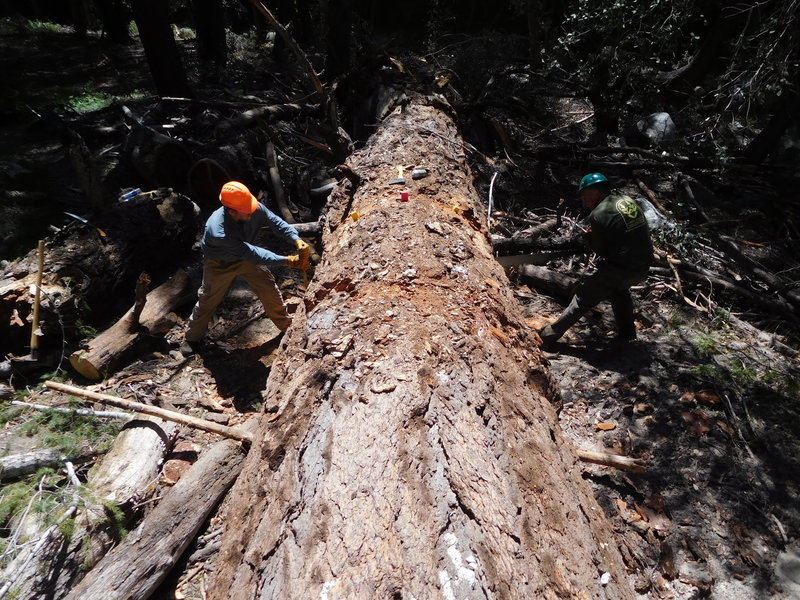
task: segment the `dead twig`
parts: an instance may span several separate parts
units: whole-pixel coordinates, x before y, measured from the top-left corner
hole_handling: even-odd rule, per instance
[[[592,451],[576,450],[576,454],[581,461],[613,467],[618,469],[636,472],[646,472],[646,463],[641,459],[606,453]]]

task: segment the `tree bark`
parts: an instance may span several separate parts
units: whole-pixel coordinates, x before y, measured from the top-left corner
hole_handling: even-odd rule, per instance
[[[219,442],[202,454],[199,459],[168,492],[137,529],[128,535],[121,544],[113,549],[67,596],[65,600],[126,600],[132,598],[143,600],[149,599],[194,538],[210,514],[238,476],[244,461],[244,452],[240,444],[228,440]]]
[[[203,60],[210,60],[224,65],[227,60],[227,49],[225,29],[224,8],[221,0],[192,0],[191,5],[197,30],[198,57]]]
[[[542,266],[526,265],[519,268],[519,273],[523,281],[541,292],[547,293],[562,299],[570,298],[574,292],[575,287],[578,281],[575,277],[551,270]]]
[[[131,5],[145,54],[157,93],[161,96],[168,96],[191,97],[192,93],[187,80],[185,70],[172,31],[169,19],[169,4],[160,0],[131,0]]]
[[[178,317],[172,312],[183,303],[190,299],[191,282],[187,274],[180,269],[172,278],[148,294],[145,302],[138,301],[119,321],[92,340],[85,349],[79,349],[70,356],[70,362],[73,368],[88,379],[97,380],[109,375],[136,346],[141,341],[143,334],[151,336],[163,334],[175,325]]]
[[[501,268],[494,260],[463,149],[453,122],[439,110],[414,102],[394,112],[367,146],[347,163],[363,175],[359,188],[333,191],[323,241],[326,252],[284,342],[287,352],[273,365],[265,396],[266,411],[242,474],[234,487],[216,573],[208,595],[212,599],[293,598],[363,599],[384,598],[633,598],[611,531],[579,470],[576,457],[562,437],[549,398],[558,394]],[[398,203],[394,179],[397,165],[416,165],[430,170],[432,177],[405,183],[411,200]],[[606,587],[599,580],[606,571],[612,577]]]
[[[94,0],[94,5],[102,23],[106,39],[111,43],[128,44],[132,41],[128,31],[129,17],[128,10],[124,5],[123,0]]]

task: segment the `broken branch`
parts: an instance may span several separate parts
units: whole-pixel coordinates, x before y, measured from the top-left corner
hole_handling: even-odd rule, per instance
[[[103,394],[77,387],[48,380],[44,385],[53,390],[72,395],[89,399],[94,401],[161,418],[170,421],[186,425],[239,441],[249,443],[253,440],[252,434],[237,428],[229,427],[173,411],[152,406],[129,400],[120,397]]]

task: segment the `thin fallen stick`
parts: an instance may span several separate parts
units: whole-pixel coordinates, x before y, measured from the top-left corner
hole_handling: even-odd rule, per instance
[[[91,409],[76,409],[61,407],[56,407],[19,401],[11,401],[11,405],[29,408],[42,411],[50,411],[80,415],[111,418],[132,419],[135,415],[130,413],[115,411],[95,411]]]
[[[161,418],[170,421],[186,425],[242,442],[250,443],[254,440],[252,434],[237,428],[222,425],[180,413],[144,404],[118,397],[95,392],[81,388],[48,380],[44,385],[48,388],[68,394],[89,399],[106,404]]]
[[[613,467],[623,470],[638,472],[646,472],[646,466],[643,460],[629,457],[612,454],[591,451],[587,451],[576,449],[576,454],[581,461]]]

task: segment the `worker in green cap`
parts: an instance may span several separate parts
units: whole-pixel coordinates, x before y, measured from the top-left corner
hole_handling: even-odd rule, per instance
[[[653,257],[653,248],[647,221],[641,208],[635,200],[611,188],[607,178],[601,173],[590,173],[583,177],[578,188],[583,206],[591,210],[587,235],[589,247],[602,258],[595,272],[583,281],[567,308],[555,322],[544,327],[538,332],[545,348],[551,346],[587,312],[601,301],[610,300],[617,325],[619,338],[623,340],[634,340],[636,335],[630,287],[646,279]]]

